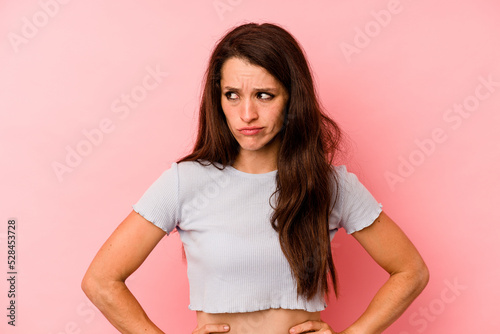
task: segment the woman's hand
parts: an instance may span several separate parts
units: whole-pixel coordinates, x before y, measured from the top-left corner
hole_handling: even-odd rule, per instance
[[[310,333],[333,334],[341,334],[343,333],[338,333],[334,331],[333,330],[328,324],[320,320],[319,321],[315,320],[310,320],[305,322],[304,322],[294,326],[290,328],[289,333],[291,334]]]
[[[198,327],[191,333],[194,334],[201,334],[220,333],[225,333],[229,331],[230,329],[229,325],[225,324],[206,324],[199,328]]]

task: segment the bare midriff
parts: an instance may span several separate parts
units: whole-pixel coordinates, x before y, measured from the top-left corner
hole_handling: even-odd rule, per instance
[[[201,311],[197,311],[197,316],[198,328],[206,324],[227,324],[231,327],[228,333],[235,334],[288,334],[290,328],[296,325],[309,320],[320,320],[320,312],[310,312],[303,310],[277,309],[269,309],[254,312],[238,313],[206,313]]]

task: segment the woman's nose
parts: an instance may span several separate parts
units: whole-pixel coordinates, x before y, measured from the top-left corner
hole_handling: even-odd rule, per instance
[[[254,102],[250,100],[246,100],[241,106],[240,115],[240,117],[243,121],[248,123],[258,118],[258,113],[257,108]]]

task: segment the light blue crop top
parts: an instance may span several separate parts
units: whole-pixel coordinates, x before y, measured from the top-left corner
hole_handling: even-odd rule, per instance
[[[213,313],[250,312],[272,308],[299,309],[315,312],[326,308],[326,301],[320,293],[313,299],[308,301],[301,297],[297,298],[296,286],[288,262],[281,249],[277,233],[271,226],[270,219],[272,212],[269,200],[276,187],[275,179],[277,171],[261,174],[251,174],[240,171],[230,166],[220,170],[212,165],[204,166],[196,162],[174,163],[147,190],[132,208],[147,220],[169,233],[177,228],[185,249],[190,293],[189,309]],[[381,213],[382,207],[359,181],[355,174],[349,173],[343,165],[334,167],[339,175],[340,195],[330,217],[330,240],[341,226],[349,234],[369,226]],[[275,206],[275,196],[271,200]]]

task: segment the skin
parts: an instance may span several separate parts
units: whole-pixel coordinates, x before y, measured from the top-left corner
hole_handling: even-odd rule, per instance
[[[197,311],[198,324],[192,334],[223,333],[295,334],[301,333],[346,334],[379,334],[396,320],[420,293],[428,282],[429,275],[426,265],[416,249],[403,232],[384,211],[372,225],[352,234],[368,253],[389,275],[388,279],[375,295],[363,314],[349,327],[338,333],[320,318],[320,313],[299,310],[274,309],[247,313],[213,314]],[[277,169],[276,159],[280,143],[279,132],[283,124],[283,110],[288,98],[287,91],[265,70],[235,57],[227,60],[222,69],[221,92],[222,106],[229,128],[242,148],[233,166],[241,171],[249,173],[265,173]],[[111,235],[98,252],[88,269],[82,282],[82,289],[89,298],[121,333],[164,333],[149,318],[125,284],[125,280],[139,267],[166,233],[136,213],[132,211]],[[247,136],[241,134],[238,129],[245,126],[256,126],[264,128],[257,135]]]
[[[148,317],[136,299],[125,285],[125,281],[144,261],[157,244],[166,233],[156,226],[149,222],[133,210],[105,242],[91,263],[82,281],[82,289],[88,297],[100,310],[107,319],[122,333],[163,333]]]
[[[239,58],[230,58],[224,64],[221,70],[221,103],[229,129],[240,145],[240,151],[233,165],[237,169],[249,173],[257,174],[269,172],[277,169],[277,155],[281,141],[278,135],[283,125],[283,112],[288,100],[288,93],[280,83],[262,67],[255,66]],[[245,135],[237,130],[243,127],[261,127],[263,128],[257,135]]]

